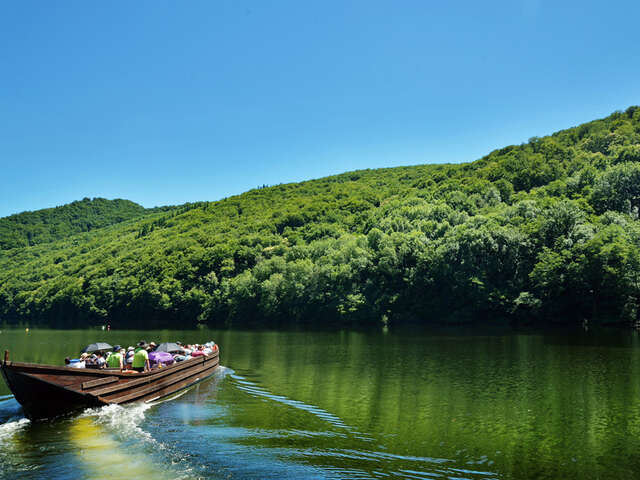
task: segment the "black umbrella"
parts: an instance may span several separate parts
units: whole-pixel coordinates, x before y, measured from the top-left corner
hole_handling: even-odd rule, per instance
[[[103,342],[96,342],[98,343],[93,343],[85,347],[81,352],[84,353],[90,353],[98,351],[105,351],[112,350],[113,348],[110,344]]]
[[[157,352],[182,352],[182,347],[179,345],[175,343],[171,342],[164,342],[166,343],[162,343],[154,350]]]

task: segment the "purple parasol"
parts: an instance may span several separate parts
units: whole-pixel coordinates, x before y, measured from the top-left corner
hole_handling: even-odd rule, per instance
[[[171,354],[167,352],[162,352],[154,351],[149,353],[149,358],[150,362],[155,363],[162,363],[166,365],[170,365],[174,362],[173,358]]]

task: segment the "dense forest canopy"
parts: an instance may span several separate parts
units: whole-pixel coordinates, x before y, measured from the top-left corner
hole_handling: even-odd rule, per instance
[[[65,233],[42,227],[47,243],[25,240],[25,231],[40,232],[40,221],[10,223],[12,216],[1,220],[3,248],[0,252],[0,319],[8,323],[44,324],[63,327],[107,323],[120,327],[211,325],[345,324],[356,325],[390,322],[442,322],[515,320],[538,323],[590,321],[628,323],[639,321],[640,280],[640,107],[630,107],[626,111],[519,145],[502,148],[470,164],[440,164],[358,171],[306,182],[260,188],[219,201],[190,204],[166,210],[143,211],[115,223],[113,215],[100,225],[93,214],[86,229],[81,218],[64,222]],[[27,218],[37,219],[40,212],[32,212]]]
[[[62,239],[79,232],[87,232],[127,220],[143,216],[146,212],[145,208],[131,201],[119,199],[111,200],[101,198],[85,199],[65,205],[31,212],[25,212],[5,217],[0,219],[0,250],[22,247],[51,242]]]

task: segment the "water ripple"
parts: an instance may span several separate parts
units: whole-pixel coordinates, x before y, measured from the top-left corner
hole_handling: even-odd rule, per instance
[[[271,393],[266,389],[256,384],[237,374],[231,374],[230,376],[235,382],[237,388],[253,396],[265,398],[286,405],[312,414],[338,428],[346,430],[353,434],[357,434],[361,440],[370,441],[374,440],[360,433],[355,429],[347,424],[339,417],[315,405],[310,405],[298,400],[291,399],[285,396]]]

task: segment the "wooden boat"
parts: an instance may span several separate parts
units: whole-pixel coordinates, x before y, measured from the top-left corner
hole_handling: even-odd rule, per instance
[[[211,355],[192,358],[166,367],[144,372],[123,373],[118,369],[109,369],[97,370],[13,362],[9,360],[9,352],[5,351],[4,360],[0,368],[3,376],[16,399],[22,406],[27,417],[34,419],[49,418],[77,409],[141,401],[150,402],[172,394],[203,380],[214,373],[219,365],[219,351],[217,348]]]

